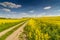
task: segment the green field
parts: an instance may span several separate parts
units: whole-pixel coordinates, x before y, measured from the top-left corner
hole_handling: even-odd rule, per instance
[[[2,36],[1,35],[0,40],[5,40],[5,38],[6,38],[16,30],[22,25],[24,24],[27,19],[23,18],[19,19],[0,19],[1,20],[0,25],[0,32],[2,32],[6,30],[15,26],[16,25],[18,26],[14,28],[6,33]],[[20,25],[18,25],[19,23]],[[23,24],[21,24],[21,23],[22,23]]]
[[[0,19],[0,32],[1,32],[11,27],[13,27],[13,26],[18,24],[24,21],[25,20],[27,19]]]

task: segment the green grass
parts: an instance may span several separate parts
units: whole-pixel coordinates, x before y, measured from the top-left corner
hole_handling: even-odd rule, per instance
[[[3,20],[5,22],[5,20],[9,21],[8,20],[11,20],[12,22],[2,23],[0,24],[0,32],[1,32],[7,29],[8,29],[24,21],[24,20],[29,20],[25,18],[21,18],[21,19],[0,19],[0,21]],[[18,20],[17,22],[13,22],[12,20]],[[19,21],[20,20],[20,21]]]
[[[19,25],[13,29],[7,32],[7,33],[0,37],[0,40],[4,40],[11,34],[16,30],[22,25],[28,20],[30,19],[26,18],[22,18],[20,22],[15,23],[11,24],[10,25],[9,23],[10,27],[12,27],[10,26],[14,24],[15,25],[19,23],[20,25]],[[4,28],[5,31],[5,28],[8,29],[8,25],[8,24],[5,24],[7,27],[2,26],[4,27],[2,27],[1,32]],[[22,24],[20,24],[21,22]],[[23,23],[23,22],[24,22],[24,23]]]
[[[0,27],[0,32],[1,32],[9,28],[13,27],[13,26],[18,24],[19,23],[21,22],[12,22],[14,23],[9,23],[1,24]]]
[[[26,22],[23,21],[24,23],[18,26],[11,30],[1,37],[0,36],[0,40],[5,40],[5,38],[6,38],[16,30],[22,25]]]

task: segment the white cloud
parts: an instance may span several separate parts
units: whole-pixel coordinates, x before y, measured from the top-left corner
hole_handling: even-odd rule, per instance
[[[60,11],[60,10],[56,10],[59,11]]]
[[[33,13],[34,13],[34,10],[32,10],[28,12]]]
[[[4,3],[0,3],[0,5],[4,6],[5,7],[14,8],[18,8],[23,6],[21,5],[20,5],[10,2],[2,2]]]
[[[2,8],[4,9],[0,9],[7,12],[11,12],[11,10],[6,8]]]
[[[30,15],[27,13],[21,13],[20,16],[23,17],[28,17]]]
[[[34,14],[24,13],[20,13],[19,16],[22,17],[37,17],[42,15]]]
[[[50,6],[48,6],[46,7],[42,8],[46,10],[53,8]]]

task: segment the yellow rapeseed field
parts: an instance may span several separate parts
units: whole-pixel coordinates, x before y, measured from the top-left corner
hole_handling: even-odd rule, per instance
[[[51,17],[45,17],[43,18],[31,18],[28,22],[28,23],[24,29],[24,33],[26,36],[26,40],[60,40],[60,19],[56,17],[57,18]],[[22,36],[22,38],[23,38],[23,37]]]
[[[21,20],[12,20],[8,19],[10,20],[4,19],[0,19],[0,24],[4,23],[2,24],[8,23],[19,22]]]

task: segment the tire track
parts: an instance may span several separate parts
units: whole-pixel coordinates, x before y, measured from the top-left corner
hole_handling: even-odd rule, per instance
[[[14,32],[4,40],[19,40],[18,36],[19,38],[19,36],[23,31],[23,30],[27,23],[24,24]]]
[[[18,26],[24,23],[23,21],[22,23],[20,23],[12,27],[1,32],[0,33],[0,37],[4,35],[6,33]]]

